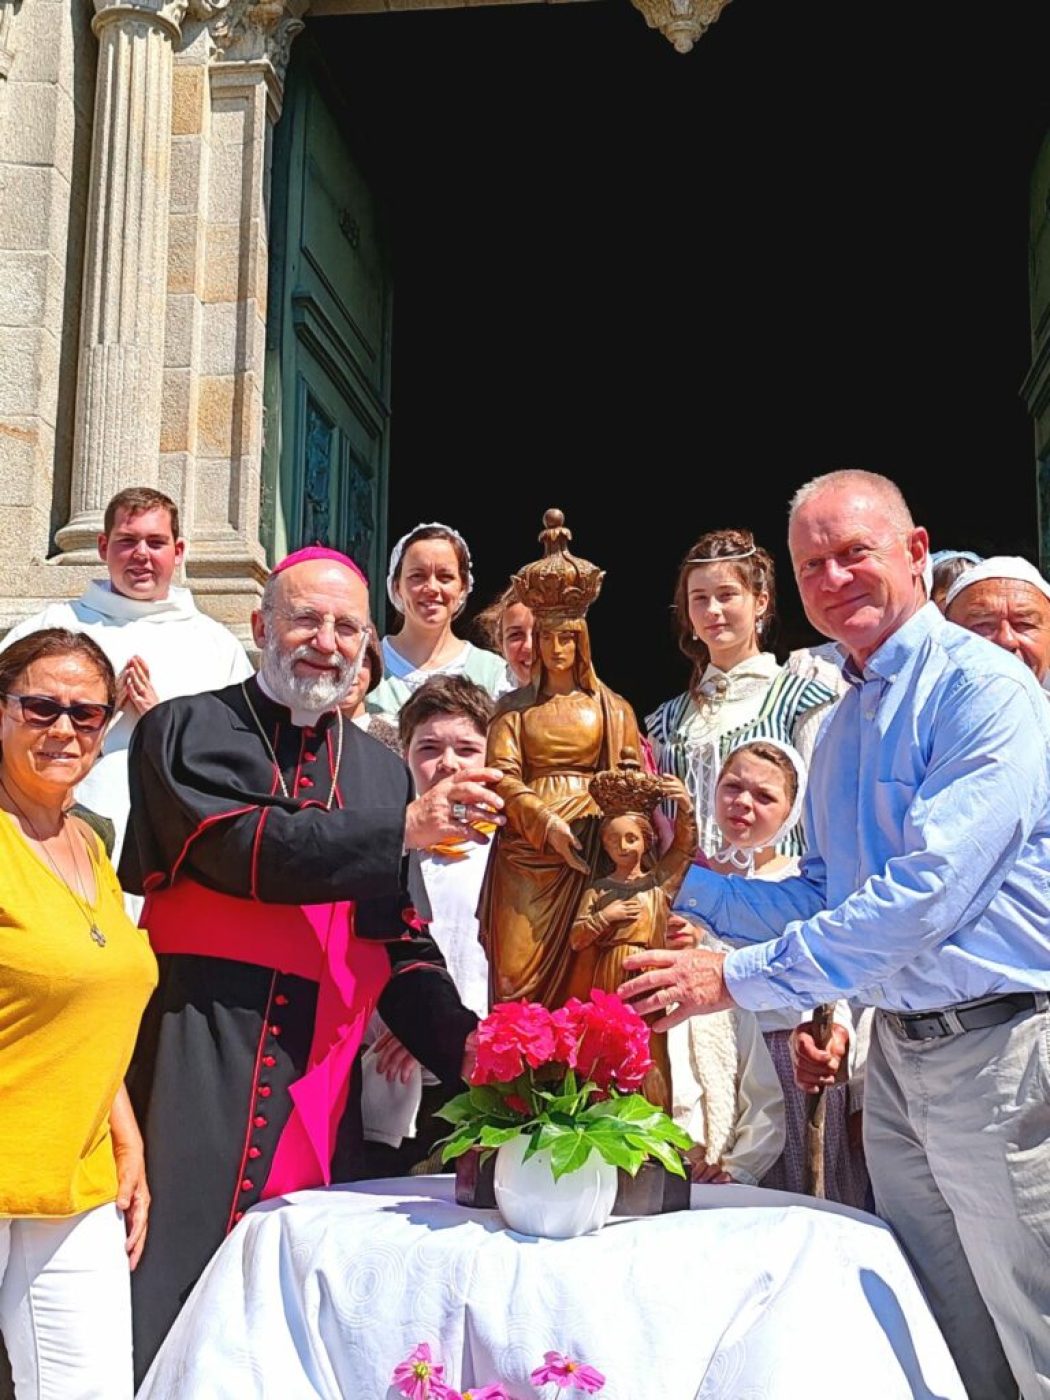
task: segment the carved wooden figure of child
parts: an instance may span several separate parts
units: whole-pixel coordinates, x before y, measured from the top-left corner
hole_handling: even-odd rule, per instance
[[[575,952],[593,946],[598,951],[592,985],[613,993],[626,978],[622,964],[632,952],[666,946],[667,923],[672,903],[695,852],[697,836],[691,800],[684,784],[675,777],[646,774],[641,770],[633,749],[623,748],[619,768],[596,775],[589,788],[603,815],[599,838],[611,870],[595,878],[585,890],[570,933],[570,945]],[[641,1090],[652,1102],[671,1112],[671,1088],[665,1036],[653,1036],[650,1049],[655,1063]],[[651,815],[661,798],[670,798],[677,808],[673,839],[665,855],[655,860],[656,838]]]

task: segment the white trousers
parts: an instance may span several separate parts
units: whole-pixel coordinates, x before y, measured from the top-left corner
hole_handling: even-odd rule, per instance
[[[130,1277],[126,1254],[123,1216],[113,1203],[65,1219],[0,1218],[0,1327],[9,1355],[17,1400],[130,1400],[133,1394]]]
[[[902,1242],[956,1362],[970,1400],[1050,1400],[1050,1010],[1023,1014],[1002,1025],[924,1041],[908,1041],[878,1012],[865,1071],[864,1137],[869,1171],[878,1210]]]

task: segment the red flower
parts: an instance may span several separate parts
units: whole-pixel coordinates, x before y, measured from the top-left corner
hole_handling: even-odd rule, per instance
[[[579,1028],[579,1040],[576,1053],[576,1067],[580,1076],[591,1079],[603,1090],[614,1088],[625,1092],[638,1089],[653,1063],[649,1051],[649,1028],[634,1009],[614,994],[592,989],[589,1003],[568,1003],[566,1007]]]
[[[556,1044],[553,1058],[558,1062],[574,1069],[577,1065],[578,1046],[584,1029],[584,1024],[580,1014],[584,1009],[584,1004],[574,997],[569,999],[565,1005],[552,1013],[552,1018]]]
[[[477,1031],[476,1062],[471,1075],[471,1083],[475,1085],[510,1083],[525,1071],[526,1066],[534,1069],[555,1059],[556,1039],[551,1013],[544,1007],[535,1002],[498,1003],[480,1024]]]

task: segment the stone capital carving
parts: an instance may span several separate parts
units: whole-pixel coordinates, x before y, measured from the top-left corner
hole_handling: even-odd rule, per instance
[[[223,61],[269,62],[278,80],[282,83],[289,62],[292,42],[304,27],[302,16],[308,6],[308,0],[192,0],[202,19],[206,17],[203,11],[210,10],[209,25],[215,45]]]
[[[181,26],[187,11],[188,0],[94,0],[95,12],[92,27],[96,35],[100,35],[105,28],[112,24],[136,24],[147,23],[164,32],[176,43],[181,38]]]
[[[688,53],[695,43],[720,16],[729,0],[632,0],[636,7],[643,15],[649,27],[658,29],[673,45],[679,53]]]

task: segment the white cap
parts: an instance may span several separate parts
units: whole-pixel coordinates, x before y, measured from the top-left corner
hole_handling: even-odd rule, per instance
[[[758,744],[768,745],[782,752],[790,761],[795,771],[797,782],[795,799],[785,820],[762,849],[774,846],[795,827],[802,814],[808,778],[808,770],[804,759],[796,748],[774,737],[753,735],[742,740],[726,755],[719,772],[719,782],[732,758],[739,752]],[[741,870],[750,870],[754,862],[754,850],[741,851],[728,841],[716,854],[716,859],[734,865]]]
[[[946,610],[962,591],[979,582],[989,580],[1015,580],[1029,584],[1050,601],[1050,585],[1032,563],[1020,556],[994,556],[984,560],[958,577],[953,583],[946,594],[945,603]]]
[[[467,559],[467,577],[464,595],[457,608],[457,613],[462,610],[474,585],[471,555],[465,540],[458,531],[440,522],[420,522],[397,541],[390,555],[387,578],[387,594],[391,603],[399,613],[403,611],[395,586],[395,575],[408,541],[414,534],[423,529],[434,529],[443,531],[445,535],[457,541],[462,547]]]

